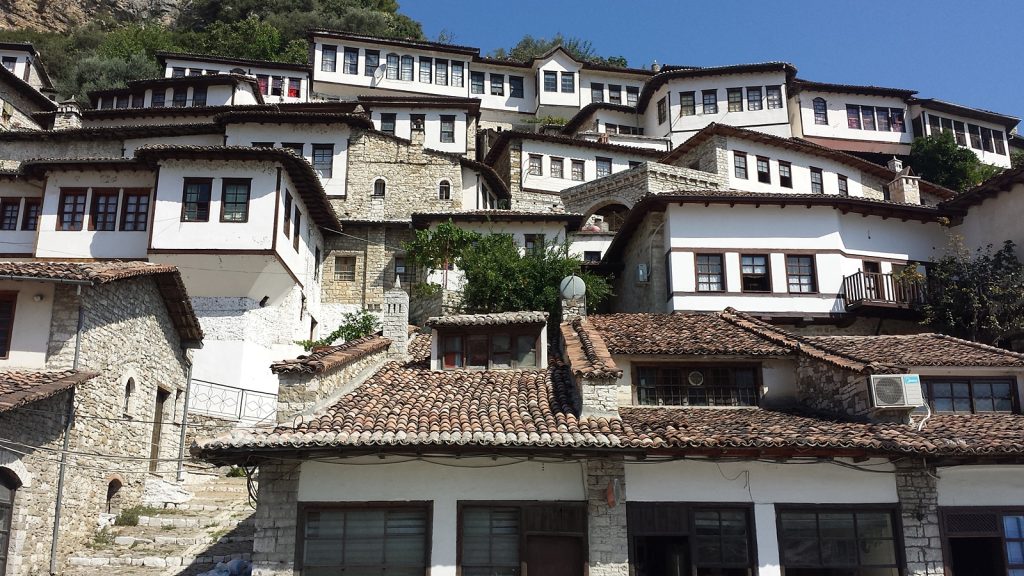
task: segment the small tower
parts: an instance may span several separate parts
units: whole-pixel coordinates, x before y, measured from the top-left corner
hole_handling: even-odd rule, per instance
[[[82,117],[81,108],[73,96],[72,97],[59,103],[56,112],[54,121],[53,130],[65,130],[78,129],[82,127]]]
[[[407,354],[409,334],[409,294],[401,288],[399,277],[396,276],[394,286],[389,290],[385,292],[385,299],[382,322],[383,326],[383,336],[391,341],[388,353],[388,357],[405,357]]]

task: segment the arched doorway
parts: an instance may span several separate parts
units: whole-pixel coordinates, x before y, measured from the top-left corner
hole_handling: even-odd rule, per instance
[[[6,468],[0,468],[0,575],[6,574],[7,562],[9,550],[13,512],[16,492],[21,483],[15,474]]]
[[[600,227],[602,231],[613,232],[617,232],[622,226],[630,209],[621,204],[609,204],[594,212],[595,220],[600,219],[600,223],[595,222]]]
[[[120,513],[122,506],[122,499],[121,491],[123,484],[119,478],[114,478],[109,481],[108,486],[106,502],[106,512],[110,514]]]

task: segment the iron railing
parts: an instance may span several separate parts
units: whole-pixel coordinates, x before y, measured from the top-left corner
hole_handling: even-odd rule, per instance
[[[277,395],[264,392],[259,392],[193,378],[189,399],[189,412],[242,422],[251,425],[276,423]]]
[[[860,271],[843,278],[843,294],[846,306],[849,310],[865,306],[901,308],[915,308],[923,303],[925,294],[923,282],[910,279],[897,277],[892,274],[867,272]]]

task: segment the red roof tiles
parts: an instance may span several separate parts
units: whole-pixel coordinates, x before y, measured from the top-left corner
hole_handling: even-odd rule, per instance
[[[626,314],[593,315],[589,317],[589,321],[604,340],[612,354],[722,355],[786,356],[792,353],[792,348],[757,335],[730,322],[718,313],[683,313],[669,314],[636,313]]]
[[[830,336],[804,337],[806,341],[821,349],[839,354],[867,363],[875,363],[893,366],[957,366],[1024,367],[1024,354],[1010,351],[937,333],[925,333],[912,335],[861,336]]]
[[[38,401],[52,396],[69,389],[98,375],[96,372],[68,370],[60,371],[26,371],[0,371],[0,412],[11,410],[32,402]]]
[[[566,349],[566,355],[574,375],[585,379],[598,378],[618,378],[622,376],[623,372],[614,362],[602,337],[586,318],[577,317],[570,322],[561,324],[561,329]]]
[[[336,346],[332,346],[295,359],[279,361],[271,364],[271,371],[276,374],[289,373],[323,374],[332,372],[368,355],[388,348],[392,341],[377,334],[355,340]]]

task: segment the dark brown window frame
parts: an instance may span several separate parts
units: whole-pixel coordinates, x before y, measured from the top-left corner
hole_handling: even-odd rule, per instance
[[[694,286],[695,292],[701,293],[720,294],[728,291],[727,273],[724,253],[705,253],[694,253],[694,268],[695,274],[694,279],[695,281]],[[700,290],[700,257],[718,257],[720,264],[720,275],[721,289],[717,290],[712,290],[708,289],[704,290]]]
[[[1019,392],[1016,379],[1012,376],[970,376],[956,377],[950,376],[932,377],[924,376],[922,380],[922,391],[933,412],[945,414],[991,414],[1006,413],[1018,414],[1022,411],[1019,402]],[[1011,407],[1009,412],[1003,411],[977,411],[976,406],[974,388],[975,383],[1008,383],[1010,387],[1010,395]],[[947,411],[939,411],[935,408],[933,390],[934,385],[944,383],[966,383],[968,387],[969,398],[971,407],[969,412]]]
[[[147,231],[149,226],[149,213],[151,202],[151,190],[143,188],[125,188],[123,191],[123,198],[121,203],[120,220],[118,229],[124,231]],[[127,229],[126,226],[128,214],[129,198],[145,198],[145,210],[135,210],[134,214],[136,219],[131,230]],[[136,201],[136,207],[140,206],[140,202]],[[142,223],[140,224],[140,215]]]
[[[821,168],[809,167],[809,171],[811,188],[811,194],[825,194],[824,185],[824,173]],[[816,190],[816,187],[821,189]]]
[[[181,213],[180,218],[182,222],[209,222],[210,204],[212,201],[212,190],[213,178],[190,178],[183,178],[183,185]],[[199,218],[199,205],[205,203],[198,199],[194,202],[197,204],[195,219],[186,219],[188,203],[186,194],[188,187],[193,184],[204,184],[208,186],[206,205],[206,219]]]
[[[120,206],[120,193],[122,191],[118,188],[100,187],[92,188],[89,203],[89,215],[88,230],[93,231],[116,231],[118,228],[118,218]],[[103,213],[112,219],[111,228],[101,230],[97,228],[97,222],[99,214],[99,198],[115,198],[113,209]]]
[[[490,327],[475,329],[471,328],[457,329],[438,331],[438,360],[440,364],[439,369],[446,371],[468,371],[477,372],[486,371],[523,369],[528,370],[542,370],[541,362],[542,351],[540,346],[543,327],[525,326],[511,326],[507,327]],[[486,367],[472,366],[467,366],[467,337],[487,336],[487,348],[488,362]],[[493,339],[494,335],[508,335],[510,343],[509,359],[509,367],[495,367],[493,360]],[[534,336],[533,348],[535,360],[535,365],[518,366],[517,342],[520,336]],[[445,360],[447,352],[447,342],[448,338],[461,338],[461,344],[458,352],[461,356],[461,366],[447,366]]]
[[[88,212],[88,188],[74,187],[69,187],[60,189],[57,219],[55,229],[58,231],[82,231],[85,226],[86,213]],[[79,203],[75,201],[71,227],[64,227],[65,217],[69,214],[66,210],[66,199],[70,196],[82,196],[83,199],[80,205],[81,209],[79,213]],[[74,215],[80,215],[81,221],[78,225],[74,225]]]
[[[252,178],[223,178],[221,184],[221,196],[219,221],[225,223],[247,223],[249,219],[250,206],[252,189]],[[244,219],[226,219],[227,211],[227,187],[230,185],[239,185],[242,184],[246,185]],[[234,202],[236,205],[241,203]]]
[[[755,156],[755,171],[757,174],[759,183],[771,184],[771,173],[770,158],[763,156]],[[763,162],[766,169],[765,171],[760,171],[761,163]]]
[[[41,215],[42,199],[40,198],[25,198],[24,208],[21,218],[20,230],[25,231],[34,231],[38,229]],[[30,208],[35,208],[35,212],[33,225],[29,227],[29,220]]]
[[[455,143],[455,135],[456,115],[440,115],[440,141],[443,143]],[[446,129],[446,125],[449,129]]]
[[[763,382],[762,364],[755,362],[685,362],[671,361],[659,362],[655,361],[638,363],[631,365],[632,400],[635,406],[663,406],[693,408],[739,407],[758,406],[762,396]],[[690,372],[709,369],[725,369],[729,370],[744,369],[751,369],[754,376],[753,391],[753,401],[749,404],[714,404],[709,401],[707,404],[662,404],[640,401],[640,370],[658,370],[656,380],[661,381],[663,371],[674,370],[680,372],[680,382],[684,382],[681,387],[685,393],[687,388],[701,389],[706,390],[710,388],[730,388],[741,389],[735,385],[713,387],[706,382],[700,386],[688,386],[686,380]],[[656,383],[651,389],[664,388],[667,386]],[[655,398],[660,396],[655,392]]]
[[[691,116],[696,115],[696,91],[685,91],[679,93],[680,111],[679,116]],[[684,102],[684,98],[688,100],[688,102]]]
[[[740,270],[741,292],[748,293],[758,293],[763,294],[772,292],[771,253],[739,253],[740,263]],[[743,281],[746,276],[758,276],[753,274],[748,274],[743,272],[743,257],[765,257],[765,276],[768,285],[766,290],[750,290],[746,289]]]
[[[7,350],[0,350],[0,359],[9,359],[12,345],[13,330],[16,318],[18,291],[0,291],[0,302],[10,302],[11,306],[10,319],[10,324],[3,333],[6,339],[7,345]]]
[[[22,218],[22,211],[21,207],[22,201],[22,197],[4,197],[0,199],[0,230],[9,231],[14,231],[19,229],[19,225]],[[6,217],[5,213],[8,207],[14,207],[14,219],[10,227],[7,227],[3,221]]]
[[[792,170],[792,166],[791,162],[778,160],[779,170],[780,186],[792,189],[793,187]],[[787,169],[788,175],[783,176],[783,166]]]
[[[775,503],[775,525],[778,542],[779,564],[783,574],[787,573],[783,541],[784,537],[782,529],[782,515],[787,512],[824,514],[831,513],[886,513],[890,516],[893,533],[893,543],[895,558],[895,563],[891,565],[868,565],[868,567],[878,567],[893,568],[900,574],[904,573],[903,569],[906,564],[902,520],[898,504],[873,503],[855,504],[817,504],[795,503]],[[857,571],[863,568],[858,562],[858,566],[834,566],[839,569],[845,568]],[[807,569],[821,568],[825,566],[807,567]]]
[[[637,557],[636,539],[653,536],[673,536],[686,537],[689,542],[690,558],[696,561],[695,545],[696,541],[696,511],[742,511],[746,513],[748,537],[748,562],[746,566],[750,574],[756,574],[759,567],[756,517],[753,503],[717,502],[661,501],[663,502],[627,502],[627,537],[630,562]],[[640,517],[644,508],[663,510],[671,508],[675,512],[672,516],[686,515],[684,531],[646,529]],[[737,564],[720,565],[700,564],[700,568],[744,568]]]
[[[291,192],[287,189],[284,190],[283,201],[284,205],[283,210],[283,227],[282,227],[285,238],[291,238],[291,222],[293,201]]]
[[[351,254],[347,255],[334,255],[334,261],[333,280],[340,282],[355,282],[356,278],[356,272],[358,265],[358,256]],[[351,260],[351,270],[349,270],[347,265],[343,270],[339,268],[338,263],[341,259],[345,261]]]
[[[819,289],[818,268],[815,254],[795,254],[787,253],[783,255],[786,268],[786,280],[787,292],[790,294],[819,294]],[[811,262],[811,273],[810,275],[812,282],[810,291],[793,291],[790,287],[789,258],[809,258]]]
[[[745,152],[734,150],[733,153],[733,176],[740,179],[749,179],[749,167],[747,159],[747,155]],[[740,175],[740,171],[742,171],[742,176]]]
[[[296,205],[294,210],[293,221],[293,234],[292,241],[293,249],[298,252],[300,243],[301,233],[301,224],[302,214],[297,205]]]

